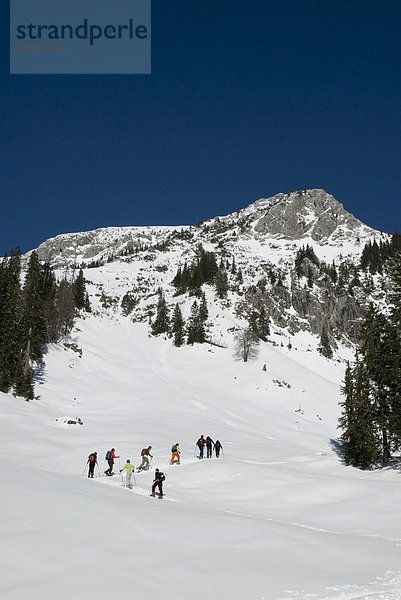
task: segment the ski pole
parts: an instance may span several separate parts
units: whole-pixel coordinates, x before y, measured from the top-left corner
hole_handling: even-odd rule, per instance
[[[135,475],[133,471],[133,477],[135,488],[137,486],[136,481]]]
[[[96,464],[98,471],[98,477],[101,477],[100,471],[98,463],[96,463]]]
[[[88,464],[89,463],[86,463],[85,468],[82,474],[82,478],[83,477],[86,471]]]

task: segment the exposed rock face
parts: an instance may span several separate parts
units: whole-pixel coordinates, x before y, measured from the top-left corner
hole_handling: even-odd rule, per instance
[[[351,230],[361,227],[362,223],[344,209],[342,205],[332,196],[320,188],[312,190],[298,191],[287,194],[279,194],[269,199],[256,201],[253,206],[263,215],[258,218],[254,227],[255,232],[262,234],[280,235],[290,239],[298,239],[307,235],[318,242],[324,238],[329,238],[340,226],[344,229]]]

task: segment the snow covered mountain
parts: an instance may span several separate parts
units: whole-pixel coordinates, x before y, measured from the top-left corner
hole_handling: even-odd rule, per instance
[[[387,242],[390,235],[370,229],[345,210],[341,204],[323,190],[316,189],[277,195],[268,199],[261,199],[243,209],[222,217],[216,217],[193,226],[171,227],[111,227],[83,233],[62,234],[45,242],[38,247],[39,258],[50,262],[58,270],[79,266],[85,268],[85,276],[92,284],[90,291],[93,298],[101,298],[101,302],[94,302],[100,310],[106,303],[119,311],[122,297],[127,294],[135,300],[131,318],[145,322],[154,314],[157,301],[157,290],[162,289],[170,308],[177,302],[188,317],[193,299],[191,294],[177,295],[177,289],[171,284],[179,268],[198,260],[200,247],[215,254],[217,262],[226,268],[228,291],[224,299],[218,298],[210,286],[205,285],[212,314],[209,340],[230,345],[229,327],[242,327],[249,319],[251,312],[263,308],[269,316],[273,327],[277,326],[290,344],[290,335],[307,330],[319,339],[325,327],[334,349],[338,342],[354,342],[357,338],[361,314],[368,300],[380,301],[384,295],[381,282],[358,272],[360,257],[366,242]],[[300,253],[307,247],[313,250],[313,255]]]
[[[267,199],[260,199],[245,208],[225,216],[212,218],[195,226],[111,227],[80,233],[62,234],[47,240],[38,247],[39,258],[50,262],[56,267],[80,264],[90,264],[97,261],[106,262],[112,258],[124,255],[144,245],[152,247],[176,241],[179,233],[188,232],[192,242],[217,244],[223,242],[234,244],[252,239],[262,247],[267,245],[272,258],[282,255],[281,250],[291,251],[297,246],[287,243],[291,241],[306,244],[312,241],[322,248],[318,256],[328,261],[339,256],[357,256],[364,243],[372,239],[382,239],[382,234],[366,226],[345,210],[342,205],[332,196],[320,189],[313,189],[285,194],[281,193]],[[278,241],[284,241],[284,244],[277,246]],[[255,243],[255,252],[260,249]]]

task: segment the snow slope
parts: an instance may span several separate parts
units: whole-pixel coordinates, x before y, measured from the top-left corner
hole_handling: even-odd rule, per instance
[[[230,349],[205,346],[174,348],[169,340],[148,337],[147,327],[118,316],[103,315],[78,321],[71,340],[82,350],[82,355],[60,345],[50,347],[37,391],[41,399],[28,403],[0,393],[0,435],[3,461],[0,595],[4,600],[39,600],[56,597],[60,600],[101,600],[131,597],[144,600],[157,595],[165,600],[212,597],[236,600],[362,599],[401,599],[401,499],[400,474],[394,467],[365,473],[343,465],[336,451],[339,386],[345,365],[315,354],[264,344],[257,360],[246,363],[236,360]],[[138,464],[141,447],[153,445],[154,464],[167,472],[164,501],[148,497],[153,472],[137,473],[134,491],[122,487],[120,476],[90,480],[82,475],[88,454],[96,449],[103,460],[106,450],[114,445],[123,465],[126,457]],[[220,439],[224,447],[224,458],[198,461],[195,455],[195,443],[201,433]],[[169,466],[170,448],[175,441],[181,443],[182,465]],[[65,418],[79,416],[84,425],[65,425]]]

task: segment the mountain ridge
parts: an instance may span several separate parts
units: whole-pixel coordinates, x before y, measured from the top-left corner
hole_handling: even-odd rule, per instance
[[[242,209],[221,217],[217,216],[194,225],[98,228],[92,231],[59,235],[46,241],[38,247],[39,260],[50,262],[53,267],[61,272],[82,268],[88,281],[91,300],[96,310],[122,311],[123,298],[129,297],[129,318],[146,323],[155,317],[160,290],[164,296],[171,312],[177,303],[188,318],[193,301],[201,294],[199,289],[179,289],[174,284],[175,275],[183,268],[194,269],[203,251],[212,253],[218,263],[225,290],[216,294],[216,281],[204,282],[201,286],[207,293],[208,303],[214,305],[213,323],[209,323],[209,339],[222,339],[229,346],[233,341],[229,329],[233,331],[245,326],[261,309],[268,315],[271,324],[284,332],[290,344],[292,334],[305,330],[318,337],[326,330],[334,348],[340,343],[357,341],[363,312],[369,301],[382,302],[385,295],[383,279],[360,271],[360,259],[366,243],[388,243],[391,236],[368,227],[345,210],[335,198],[320,188],[275,195],[270,198],[260,199]],[[222,318],[223,314],[229,316],[230,326]],[[98,268],[103,274],[96,275]]]

